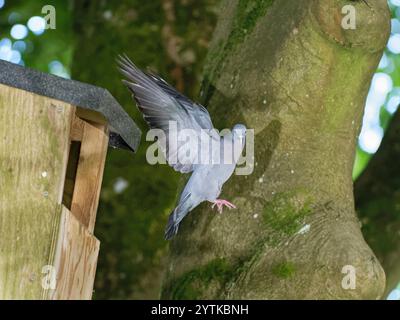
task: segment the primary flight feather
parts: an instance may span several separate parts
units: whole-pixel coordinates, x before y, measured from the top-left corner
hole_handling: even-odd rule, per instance
[[[158,76],[150,73],[146,73],[137,68],[131,60],[125,56],[120,56],[118,60],[120,70],[125,77],[124,83],[131,91],[139,109],[151,129],[161,129],[165,134],[158,141],[159,146],[168,162],[176,171],[183,173],[193,172],[180,196],[178,204],[170,216],[165,232],[165,239],[170,239],[178,232],[179,224],[185,216],[202,202],[207,201],[213,203],[212,207],[216,206],[221,213],[224,205],[230,208],[237,208],[227,200],[218,199],[223,185],[232,175],[245,144],[246,126],[239,124],[235,125],[231,133],[221,137],[214,128],[209,114],[205,107],[192,101],[179,92]],[[189,134],[189,141],[175,140],[183,131]],[[232,158],[226,161],[226,150],[231,151]],[[198,161],[205,158],[209,161]],[[212,148],[213,144],[219,148]]]

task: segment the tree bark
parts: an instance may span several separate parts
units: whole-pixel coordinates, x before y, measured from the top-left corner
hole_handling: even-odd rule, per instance
[[[374,251],[382,265],[387,275],[387,282],[385,296],[399,284],[400,280],[400,208],[399,204],[400,190],[400,186],[399,169],[398,164],[400,160],[400,114],[398,111],[392,120],[378,151],[373,157],[365,170],[355,183],[355,198],[357,211],[363,224],[363,233],[368,243]]]
[[[387,42],[390,28],[390,16],[386,0],[355,1],[351,3],[356,9],[357,27],[354,31],[341,28],[342,7],[350,2],[341,0],[267,0],[261,1],[225,0],[204,72],[203,101],[208,107],[217,128],[232,127],[238,121],[255,130],[255,169],[251,176],[233,176],[225,185],[221,196],[234,202],[239,209],[219,215],[213,212],[208,204],[203,204],[184,219],[178,235],[171,243],[170,261],[163,287],[162,297],[172,299],[224,298],[232,299],[379,299],[385,288],[385,275],[374,254],[363,239],[354,207],[352,172],[357,137],[360,129],[364,105],[371,79]],[[346,264],[353,266],[356,273],[356,288],[346,290],[341,286],[345,275],[341,271]]]

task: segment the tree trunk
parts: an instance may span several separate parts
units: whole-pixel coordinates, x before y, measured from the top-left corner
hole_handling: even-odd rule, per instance
[[[357,210],[363,224],[363,233],[367,241],[376,254],[386,273],[387,277],[386,295],[398,285],[400,281],[400,208],[399,204],[400,188],[399,168],[398,164],[400,160],[400,114],[398,111],[392,120],[387,132],[377,154],[373,157],[367,168],[355,183],[355,197]]]
[[[212,44],[204,74],[203,101],[208,107],[217,128],[230,127],[239,122],[255,129],[255,169],[251,176],[234,176],[225,185],[221,196],[234,202],[239,209],[219,215],[213,212],[208,204],[203,204],[183,221],[178,236],[172,241],[169,265],[161,297],[175,299],[189,298],[262,299],[379,299],[385,287],[385,276],[382,268],[363,238],[354,208],[352,173],[357,135],[360,129],[363,110],[371,79],[387,42],[390,28],[390,16],[386,0],[360,1],[351,2],[356,9],[356,30],[346,30],[341,27],[342,7],[350,2],[343,0],[266,0],[262,1],[226,0],[222,5],[223,9]],[[342,273],[343,267],[349,265],[355,268],[355,288],[342,287],[342,283],[347,274]]]

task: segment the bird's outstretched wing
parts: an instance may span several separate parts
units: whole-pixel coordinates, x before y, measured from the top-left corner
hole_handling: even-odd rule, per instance
[[[120,70],[127,80],[123,80],[124,84],[131,90],[139,108],[150,128],[159,129],[164,131],[166,140],[158,139],[159,145],[169,163],[175,170],[183,173],[187,173],[193,171],[194,165],[198,159],[199,143],[202,129],[211,130],[213,129],[212,121],[208,112],[204,107],[199,104],[194,103],[189,99],[180,93],[161,78],[153,74],[141,72],[127,56],[120,56],[117,61],[120,67]],[[197,141],[195,145],[191,146],[185,141],[180,141],[176,138],[183,129],[190,129],[191,134],[196,135],[188,141]],[[214,131],[210,131],[209,135],[209,139],[219,139]],[[171,121],[176,124],[176,130],[169,126]],[[182,153],[186,153],[190,148],[190,157],[185,157]],[[170,137],[174,137],[178,141],[170,143]],[[179,160],[185,158],[184,162]]]
[[[144,74],[149,76],[162,90],[171,96],[183,107],[190,113],[194,115],[197,122],[203,129],[214,129],[210,115],[205,107],[197,103],[193,102],[170,85],[163,79],[159,76],[152,73],[148,72]]]

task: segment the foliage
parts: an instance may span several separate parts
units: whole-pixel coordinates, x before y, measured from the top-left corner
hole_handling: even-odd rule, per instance
[[[26,49],[21,51],[23,59],[23,63],[27,66],[45,72],[51,72],[50,63],[53,61],[60,61],[65,67],[70,65],[73,51],[71,25],[72,27],[71,12],[71,1],[59,0],[46,1],[46,0],[27,1],[19,0],[6,0],[4,7],[0,9],[0,39],[11,38],[10,31],[12,26],[16,24],[21,24],[25,25],[32,16],[44,16],[41,11],[44,5],[51,4],[57,8],[56,23],[56,30],[46,30],[42,35],[36,35],[32,32],[29,32],[28,36],[22,40],[26,43]]]

